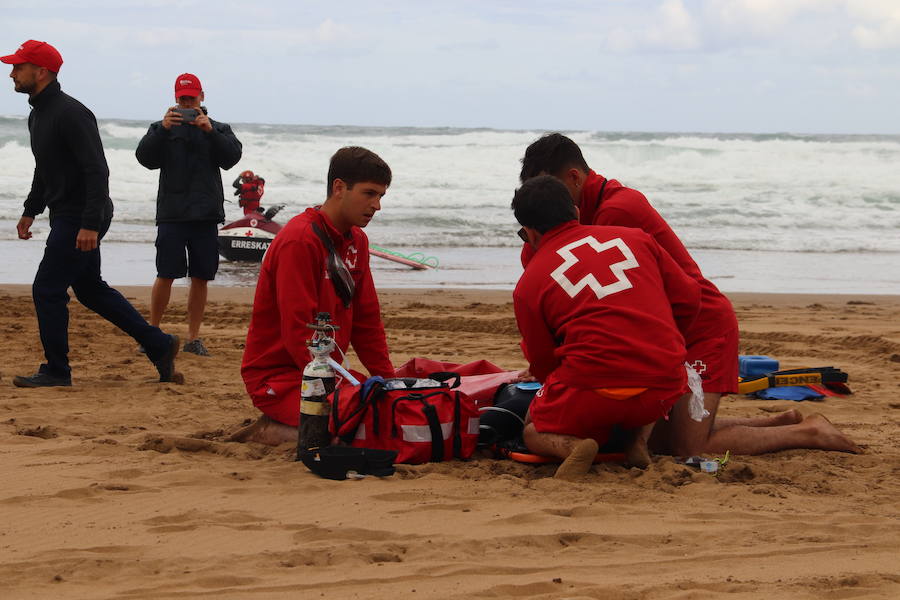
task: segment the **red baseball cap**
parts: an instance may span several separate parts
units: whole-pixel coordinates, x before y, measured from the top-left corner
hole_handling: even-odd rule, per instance
[[[200,80],[195,75],[188,73],[183,73],[176,78],[174,88],[176,98],[183,96],[197,97],[203,92]]]
[[[40,67],[46,68],[54,73],[58,73],[63,63],[63,60],[59,52],[51,45],[45,42],[33,40],[28,40],[21,45],[14,54],[0,57],[0,62],[8,64],[17,64],[30,63]]]

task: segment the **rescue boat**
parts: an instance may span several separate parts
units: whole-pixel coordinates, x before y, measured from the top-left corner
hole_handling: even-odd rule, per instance
[[[261,262],[266,251],[278,232],[282,229],[282,225],[273,220],[276,214],[282,209],[284,205],[277,205],[270,208],[263,213],[252,213],[232,222],[226,224],[221,227],[218,234],[218,242],[219,254],[227,260],[239,262]]]

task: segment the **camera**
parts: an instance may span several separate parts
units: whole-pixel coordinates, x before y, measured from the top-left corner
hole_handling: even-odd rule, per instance
[[[182,116],[182,123],[190,123],[195,120],[199,113],[198,109],[188,108],[174,108],[173,110],[178,113]]]

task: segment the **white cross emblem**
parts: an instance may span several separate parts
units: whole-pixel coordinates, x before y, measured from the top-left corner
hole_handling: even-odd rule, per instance
[[[619,237],[602,243],[592,236],[588,236],[559,248],[557,252],[565,261],[551,273],[551,277],[558,283],[569,296],[573,298],[586,287],[590,287],[600,300],[608,295],[632,288],[633,284],[625,276],[625,270],[638,267],[638,263],[629,247]],[[573,283],[566,277],[565,272],[580,261],[573,255],[572,250],[586,244],[594,249],[598,254],[610,248],[618,248],[624,256],[625,260],[610,264],[609,268],[616,277],[616,282],[603,286],[591,272],[586,275],[578,281]]]
[[[356,267],[358,255],[358,252],[354,245],[350,245],[344,258],[344,262],[348,269],[352,269]]]

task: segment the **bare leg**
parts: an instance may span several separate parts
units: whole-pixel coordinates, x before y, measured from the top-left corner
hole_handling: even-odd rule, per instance
[[[170,301],[171,289],[174,279],[161,278],[157,277],[154,282],[151,293],[150,318],[150,324],[154,326],[159,327],[162,318]]]
[[[652,437],[651,446],[656,452],[684,456],[690,456],[729,451],[733,454],[752,455],[787,449],[806,448],[854,452],[860,452],[859,447],[837,429],[821,415],[815,415],[798,422],[799,412],[792,410],[775,417],[759,419],[725,419],[717,421],[715,415],[721,394],[705,394],[705,404],[711,415],[699,423],[689,417],[687,395],[678,401],[670,412],[669,421],[657,429],[660,434]]]
[[[771,416],[763,417],[717,417],[712,425],[714,430],[736,425],[741,425],[751,427],[768,427],[800,423],[804,417],[797,409],[790,409],[785,411]]]
[[[523,438],[530,451],[540,455],[557,457],[563,460],[555,475],[556,479],[575,480],[587,474],[599,449],[597,442],[592,439],[583,439],[572,436],[549,433],[541,433],[536,430],[533,424],[529,422],[523,432]]]
[[[255,422],[239,430],[227,438],[227,441],[240,442],[253,442],[273,446],[277,446],[284,443],[291,442],[296,442],[298,438],[298,433],[297,428],[281,423],[272,419],[265,415],[261,415]]]
[[[648,441],[656,423],[651,423],[642,427],[633,430],[633,438],[628,444],[625,449],[625,462],[627,466],[636,467],[641,469],[645,469],[651,464],[651,458],[648,447]]]
[[[554,478],[563,480],[572,481],[579,479],[584,476],[589,472],[598,451],[599,447],[596,441],[592,439],[583,439],[576,443],[569,455],[559,467],[554,475]]]
[[[819,413],[808,417],[797,424],[760,428],[737,425],[714,432],[706,444],[706,452],[723,454],[728,449],[734,454],[754,455],[788,449],[802,448],[827,450],[854,453],[860,453],[861,449],[849,438],[842,433],[826,418]]]
[[[188,341],[196,340],[199,336],[199,330],[203,320],[208,292],[208,281],[203,279],[192,277],[188,297]]]

